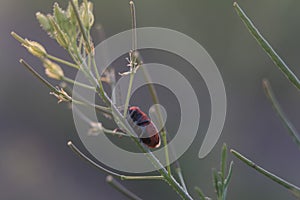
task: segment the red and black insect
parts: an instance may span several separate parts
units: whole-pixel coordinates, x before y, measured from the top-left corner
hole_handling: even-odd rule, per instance
[[[131,106],[128,110],[128,114],[130,118],[133,122],[136,125],[141,129],[142,133],[140,137],[142,143],[143,143],[149,147],[152,148],[157,148],[159,147],[161,142],[159,133],[155,125],[149,118],[140,108],[135,106]]]

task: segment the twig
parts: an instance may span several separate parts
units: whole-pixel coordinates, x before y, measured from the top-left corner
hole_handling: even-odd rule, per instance
[[[131,93],[133,83],[135,72],[134,68],[135,68],[137,58],[136,57],[137,44],[136,25],[135,6],[134,2],[130,0],[129,5],[130,3],[130,8],[132,19],[132,47],[130,55],[130,61],[129,65],[130,69],[130,77],[127,94],[125,102],[124,109],[123,117],[126,118],[129,104]]]
[[[64,76],[63,78],[62,76],[62,81],[64,81],[70,83],[74,85],[80,86],[87,89],[92,90],[96,91],[95,90],[95,87],[89,85],[76,81],[74,81],[74,80]]]
[[[119,174],[99,165],[89,158],[76,147],[72,142],[73,141],[69,141],[67,144],[70,149],[77,155],[82,159],[84,160],[93,166],[101,171],[109,174],[120,178],[122,180],[145,180],[160,179],[163,177],[159,176],[130,176]]]
[[[80,69],[80,68],[79,66],[75,64],[59,58],[49,54],[46,54],[46,56],[47,58],[60,63],[65,65],[76,69]]]
[[[143,200],[137,196],[132,192],[130,191],[126,188],[120,183],[114,179],[111,175],[110,175],[106,177],[106,182],[109,184],[124,195],[129,199],[134,200]]]
[[[288,132],[296,144],[300,147],[300,139],[299,134],[293,125],[288,119],[282,109],[276,98],[268,81],[267,79],[263,80],[263,87],[266,94],[266,95],[272,104],[273,107],[276,112],[285,126],[288,130]]]
[[[35,76],[44,84],[48,87],[51,91],[56,93],[57,92],[57,88],[56,88],[52,85],[46,80],[37,72],[26,62],[22,59],[20,61],[21,65],[22,64]]]

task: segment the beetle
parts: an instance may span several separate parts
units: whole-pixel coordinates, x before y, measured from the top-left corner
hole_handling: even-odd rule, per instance
[[[139,137],[140,137],[141,142],[148,146],[150,148],[157,148],[160,146],[161,142],[159,132],[155,125],[151,120],[139,107],[135,106],[131,106],[128,110],[128,114],[129,120],[131,120],[134,124],[140,128],[142,132]]]

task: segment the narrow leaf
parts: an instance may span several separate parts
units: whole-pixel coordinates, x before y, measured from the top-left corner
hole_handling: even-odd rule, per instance
[[[277,66],[285,75],[291,82],[296,88],[300,89],[300,81],[296,76],[279,56],[267,41],[261,34],[244,12],[239,6],[236,2],[233,5],[237,13],[246,26],[250,32],[252,34],[259,44],[265,51]]]
[[[233,162],[232,160],[229,167],[229,171],[224,183],[224,186],[227,190],[228,185],[232,175]]]
[[[219,184],[217,183],[219,183],[217,171],[214,169],[213,170],[213,181],[216,193],[218,197],[219,197],[221,193],[220,192]]]
[[[196,187],[194,188],[201,200],[206,200],[207,199],[202,191],[199,187]]]
[[[224,182],[226,170],[227,154],[227,145],[225,144],[223,144],[221,158],[221,173],[222,181]]]
[[[231,148],[230,152],[243,162],[257,171],[267,177],[279,184],[281,185],[290,191],[296,196],[299,197],[300,195],[300,188],[292,184],[277,176],[268,171],[257,165],[253,162],[247,158],[242,155],[238,152],[232,149]]]
[[[287,129],[288,129],[288,132],[296,144],[300,147],[300,136],[296,129],[294,128],[293,124],[289,121],[278,102],[276,98],[268,81],[267,80],[263,80],[263,87],[266,94],[266,95],[272,104],[273,107],[276,112],[277,113]]]

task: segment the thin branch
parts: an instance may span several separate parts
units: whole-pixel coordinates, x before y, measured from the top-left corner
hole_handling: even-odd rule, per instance
[[[124,195],[129,199],[134,200],[143,200],[140,198],[132,192],[130,191],[126,188],[120,183],[114,179],[111,175],[110,175],[106,177],[106,182],[116,189],[117,190]]]
[[[132,87],[134,78],[134,72],[132,69],[132,72],[130,74],[130,78],[128,88],[127,94],[125,102],[123,117],[126,118],[128,110],[129,102],[130,100]]]
[[[285,75],[296,88],[300,89],[300,81],[297,77],[292,71],[280,57],[275,51],[272,47],[262,35],[247,16],[244,12],[235,1],[233,5],[237,13],[255,39],[256,39],[260,46],[262,47],[272,60],[277,66]]]
[[[182,168],[178,167],[176,168],[175,169],[175,170],[178,176],[180,182],[184,190],[187,191],[187,187],[186,187],[183,175],[181,171],[181,169]]]
[[[231,148],[230,152],[243,162],[257,171],[267,177],[279,184],[281,185],[293,193],[295,196],[300,197],[300,188],[292,184],[277,176],[268,171],[257,165],[253,162],[247,158],[242,155],[238,152],[232,149]]]
[[[163,141],[166,160],[167,168],[169,175],[171,175],[171,171],[169,155],[168,142],[168,138],[167,131],[163,123],[162,115],[161,113],[161,109],[159,108],[155,110],[159,113],[158,114],[159,126],[162,127],[161,131],[162,139]],[[155,88],[153,84],[150,76],[146,68],[142,65],[141,64],[141,68],[143,72],[144,77],[147,83],[150,94],[154,103],[155,104],[159,104],[159,99]],[[184,180],[183,178],[181,179],[180,177],[183,177],[182,171],[181,168],[180,164],[178,160],[176,160],[175,163],[176,167],[176,171],[179,177],[180,178],[181,184],[184,188],[185,184]],[[170,150],[174,157],[175,153],[175,152],[171,146]]]
[[[62,81],[64,81],[72,84],[75,85],[85,88],[91,90],[95,91],[95,87],[93,86],[88,85],[77,81],[74,81],[74,80],[64,76],[63,78],[62,76]]]
[[[56,87],[55,87],[45,79],[37,72],[26,62],[22,59],[20,61],[21,65],[22,64],[35,76],[44,84],[53,92],[59,94],[60,94]],[[97,110],[104,112],[108,114],[111,114],[111,109],[109,108],[97,105],[93,105],[85,103],[81,101],[71,98],[70,101],[71,101],[76,104],[80,105],[89,106],[95,107]]]
[[[57,88],[56,88],[46,80],[37,72],[32,68],[34,67],[32,67],[22,59],[20,61],[21,65],[22,64],[35,76],[45,85],[53,92],[57,93]]]
[[[299,134],[293,125],[288,119],[282,109],[276,98],[268,81],[267,79],[263,80],[263,87],[266,94],[266,95],[272,104],[273,107],[276,112],[285,126],[288,130],[288,132],[296,144],[300,147],[300,138]]]
[[[137,41],[136,22],[135,6],[134,1],[131,0],[129,3],[130,5],[130,9],[132,20],[132,50],[135,50],[133,51],[137,50]]]
[[[99,165],[92,160],[79,150],[72,142],[73,141],[69,141],[67,144],[70,149],[77,155],[82,159],[88,163],[101,171],[111,175],[114,176],[118,177],[122,180],[144,180],[161,179],[161,176],[130,176],[119,174],[108,169]]]
[[[72,98],[71,101],[74,103],[78,105],[91,107],[94,108],[99,111],[107,114],[112,115],[112,112],[110,108],[108,107],[102,106],[95,104],[90,104],[82,101],[76,100]]]
[[[80,69],[80,68],[79,66],[75,64],[59,58],[49,54],[46,54],[46,56],[47,58],[60,63],[65,65],[76,69]]]
[[[130,77],[128,89],[124,107],[124,110],[123,117],[126,118],[129,104],[132,87],[133,82],[135,73],[134,67],[135,68],[137,57],[136,59],[137,41],[136,24],[135,5],[133,1],[130,1],[129,4],[130,4],[130,8],[132,20],[132,47],[130,55]]]

